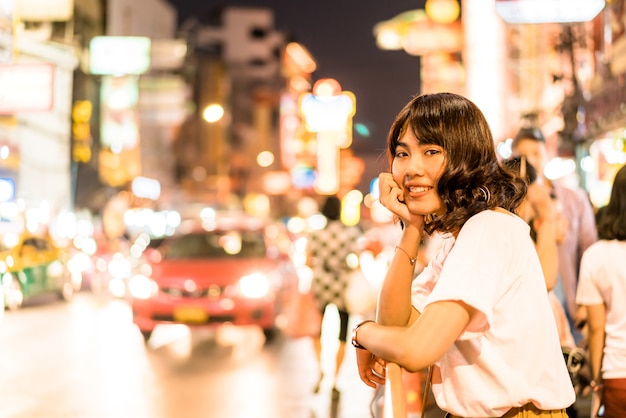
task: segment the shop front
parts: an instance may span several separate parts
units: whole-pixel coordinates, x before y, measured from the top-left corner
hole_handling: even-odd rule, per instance
[[[601,207],[608,203],[614,177],[619,168],[626,163],[626,74],[605,82],[601,90],[595,93],[586,105],[586,120],[588,157],[585,157],[581,163],[585,177],[584,181],[594,207]]]

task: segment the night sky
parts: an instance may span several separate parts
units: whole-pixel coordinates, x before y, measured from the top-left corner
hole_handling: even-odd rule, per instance
[[[419,59],[402,51],[382,51],[376,46],[373,30],[375,24],[410,9],[423,8],[424,0],[256,0],[167,0],[177,8],[179,23],[192,15],[201,20],[215,7],[239,6],[268,7],[275,11],[275,28],[290,35],[292,39],[301,43],[308,49],[318,64],[313,76],[314,80],[329,77],[337,79],[345,90],[354,92],[357,102],[354,123],[363,123],[370,129],[370,138],[355,134],[352,148],[359,155],[370,153],[380,154],[384,152],[386,135],[395,115],[410,98],[419,92]]]

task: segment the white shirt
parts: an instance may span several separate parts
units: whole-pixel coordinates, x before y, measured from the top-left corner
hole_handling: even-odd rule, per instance
[[[576,298],[576,302],[581,305],[595,305],[604,303],[606,307],[605,340],[604,353],[601,372],[603,378],[626,378],[626,262],[626,241],[610,240],[600,240],[592,245],[583,253]]]
[[[560,347],[558,333],[546,290],[542,269],[526,223],[517,216],[495,211],[484,211],[467,220],[456,239],[449,237],[424,271],[413,281],[413,304],[421,313],[428,304],[445,300],[459,300],[475,308],[479,312],[470,321],[464,333],[436,364],[433,375],[433,393],[440,408],[455,415],[473,417],[500,417],[510,409],[531,402],[541,410],[564,409],[575,402],[575,394]]]

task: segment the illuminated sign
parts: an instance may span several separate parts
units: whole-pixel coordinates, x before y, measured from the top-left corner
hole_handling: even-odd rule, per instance
[[[354,113],[354,101],[351,96],[345,93],[341,95],[326,97],[321,97],[310,94],[305,94],[302,99],[301,104],[301,110],[306,116],[307,127],[311,132],[332,131],[344,131],[351,117]]]
[[[72,18],[74,9],[74,0],[17,0],[20,21],[45,21],[49,22],[56,21],[68,21]]]
[[[352,142],[352,118],[356,111],[356,99],[353,93],[348,91],[342,91],[341,87],[337,80],[328,78],[317,81],[313,88],[313,93],[305,93],[300,96],[300,102],[299,104],[300,112],[304,115],[307,131],[319,133],[322,132],[326,133],[333,132],[341,135],[336,135],[338,147],[345,148],[349,147]]]
[[[314,186],[316,178],[316,174],[314,168],[302,165],[298,165],[291,170],[290,174],[291,174],[293,186],[298,189],[312,189]]]
[[[131,75],[120,77],[106,76],[102,77],[101,94],[100,118],[101,122],[100,133],[99,172],[101,180],[105,183],[112,186],[119,186],[125,184],[141,173],[138,98],[139,93],[138,76]]]
[[[77,162],[87,163],[91,158],[91,144],[92,140],[91,135],[90,122],[92,115],[92,103],[89,101],[78,101],[74,103],[72,110],[72,159]]]
[[[38,63],[34,64],[0,64],[0,114],[11,114],[19,112],[48,111],[52,109],[53,103],[54,65],[45,63]]]
[[[495,0],[495,7],[496,12],[505,22],[513,24],[556,23],[583,22],[593,20],[605,6],[605,0]]]
[[[101,85],[101,136],[100,140],[103,147],[110,148],[114,154],[119,154],[124,150],[136,148],[139,141],[139,122],[138,109],[139,87],[135,75],[125,77],[103,77]]]
[[[151,42],[150,38],[144,37],[131,37],[99,36],[92,39],[90,43],[90,72],[93,74],[112,75],[139,74],[145,73],[150,67]]]
[[[131,187],[133,194],[138,197],[156,200],[160,197],[161,191],[161,186],[159,180],[138,176],[133,179]]]
[[[307,131],[316,133],[317,147],[316,151],[317,163],[317,174],[314,187],[316,192],[320,194],[332,194],[338,192],[340,185],[340,152],[340,148],[348,148],[352,142],[352,121],[356,108],[356,99],[353,93],[342,90],[338,81],[331,78],[325,78],[317,81],[313,87],[313,93],[305,93],[300,96],[299,108],[304,117]]]
[[[0,178],[0,203],[8,202],[14,200],[15,196],[15,181],[11,178]]]
[[[317,193],[322,194],[333,194],[338,191],[340,186],[339,171],[339,160],[340,154],[337,146],[338,138],[340,134],[336,132],[320,132],[317,136],[317,176],[314,186]]]
[[[292,181],[290,173],[286,171],[271,171],[264,174],[262,178],[263,186],[263,190],[268,194],[273,195],[277,195],[286,194],[290,189],[292,185]]]

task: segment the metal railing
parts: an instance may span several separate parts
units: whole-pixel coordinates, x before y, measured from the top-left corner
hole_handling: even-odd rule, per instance
[[[396,363],[387,363],[386,370],[386,382],[383,394],[382,418],[406,418],[412,416],[420,415],[424,418],[424,413],[427,407],[427,402],[432,376],[432,367],[415,372],[408,372]]]
[[[402,369],[398,364],[389,362],[386,365],[386,380],[384,396],[383,418],[408,418],[405,390],[402,377]]]

